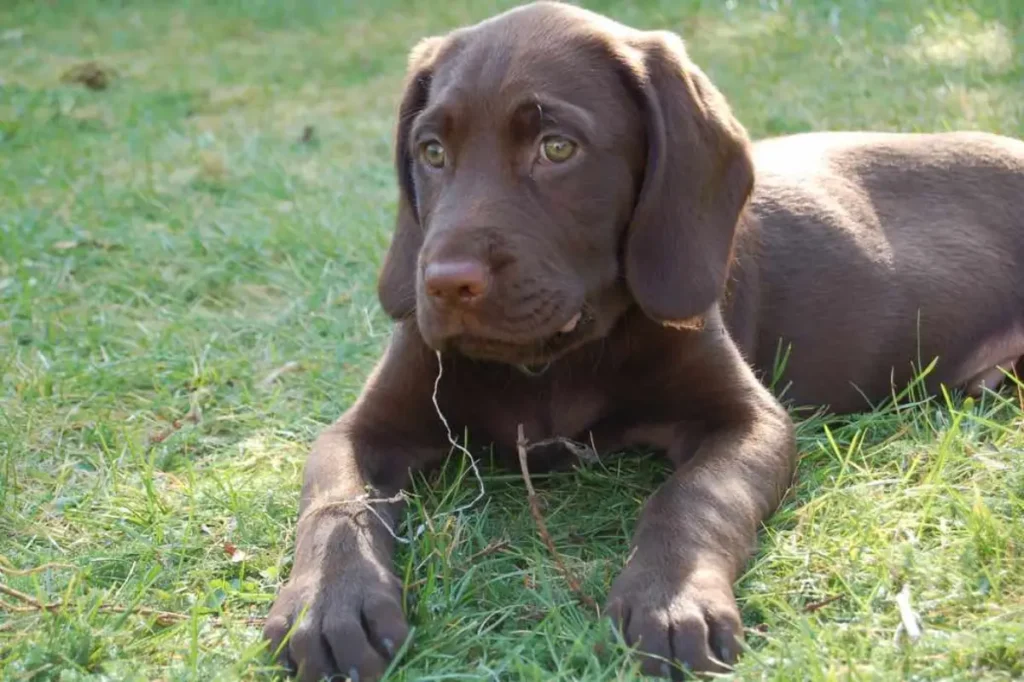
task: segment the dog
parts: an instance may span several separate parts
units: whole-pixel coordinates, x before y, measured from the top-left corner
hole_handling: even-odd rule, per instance
[[[304,681],[339,675],[365,681],[379,677],[408,634],[392,564],[393,535],[411,473],[437,464],[450,450],[449,434],[467,431],[501,456],[514,457],[519,427],[531,442],[560,437],[591,441],[602,453],[645,445],[664,451],[676,469],[643,507],[623,570],[611,586],[604,610],[638,652],[643,673],[666,676],[728,670],[741,651],[741,623],[732,586],[754,548],[758,529],[790,486],[796,453],[792,418],[761,381],[786,349],[781,376],[793,405],[821,405],[836,413],[865,410],[913,378],[914,367],[937,360],[925,383],[972,391],[993,388],[1024,352],[1024,142],[974,131],[940,134],[810,133],[752,143],[726,102],[673,33],[638,31],[574,6],[541,1],[421,43],[411,52],[408,81],[399,107],[395,154],[399,199],[396,228],[379,277],[379,302],[396,323],[388,347],[353,406],[317,439],[305,468],[294,567],[264,626],[272,647]]]

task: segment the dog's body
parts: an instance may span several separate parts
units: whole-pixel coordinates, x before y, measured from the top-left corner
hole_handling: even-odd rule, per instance
[[[735,301],[729,301],[726,316],[734,339],[756,367],[770,373],[781,345],[790,344],[783,382],[793,382],[786,396],[798,405],[827,405],[835,412],[863,411],[908,384],[917,368],[939,359],[927,383],[975,391],[982,381],[991,387],[1003,376],[995,367],[1009,368],[1024,352],[1024,176],[1024,142],[982,133],[907,135],[868,133],[817,133],[767,140],[753,145],[757,180],[749,212],[754,216],[754,229],[740,232],[733,272]]]
[[[606,611],[641,650],[647,673],[673,675],[672,661],[700,670],[722,670],[738,655],[741,626],[731,587],[754,544],[758,528],[789,486],[795,455],[792,423],[749,366],[773,375],[778,357],[787,358],[781,380],[793,402],[852,412],[885,399],[919,367],[939,358],[930,380],[969,390],[994,383],[1024,350],[1024,143],[990,135],[812,134],[750,144],[722,98],[670,34],[638,32],[571,6],[539,3],[423,44],[413,52],[409,82],[399,114],[396,155],[400,192],[398,224],[380,279],[380,302],[398,322],[391,343],[356,404],[316,442],[307,466],[293,573],[268,618],[266,633],[280,649],[305,680],[338,673],[366,681],[380,674],[407,632],[390,560],[393,547],[386,523],[395,523],[410,472],[436,464],[450,444],[433,400],[456,432],[512,455],[520,424],[530,442],[561,436],[594,443],[603,452],[643,444],[663,449],[678,469],[648,502],[636,529],[631,557],[611,588]]]

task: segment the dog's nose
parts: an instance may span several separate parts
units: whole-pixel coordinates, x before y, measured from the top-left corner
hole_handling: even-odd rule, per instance
[[[449,304],[460,305],[472,304],[480,299],[486,294],[489,284],[489,272],[484,264],[474,260],[447,260],[428,263],[424,270],[424,286],[430,296]]]

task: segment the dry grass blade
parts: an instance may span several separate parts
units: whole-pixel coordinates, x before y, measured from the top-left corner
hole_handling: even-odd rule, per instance
[[[583,606],[596,612],[599,610],[596,602],[584,592],[578,580],[565,564],[553,541],[546,525],[530,475],[527,460],[527,453],[529,444],[525,437],[523,426],[518,424],[517,451],[523,479],[527,489],[529,508],[537,527],[538,533],[550,552],[555,562],[559,572]]]
[[[306,456],[318,433],[353,403],[387,343],[386,316],[372,299],[396,198],[390,141],[409,48],[425,36],[476,22],[507,3],[473,0],[437,7],[425,2],[296,2],[0,1],[0,227],[0,566],[0,581],[56,608],[47,611],[0,593],[0,680],[107,678],[272,679],[249,615],[263,615],[294,566],[295,524]],[[940,399],[838,419],[801,409],[799,481],[760,535],[759,549],[737,589],[752,645],[733,675],[739,679],[805,680],[809,670],[845,670],[882,677],[1023,679],[1021,596],[1024,592],[1024,385],[1008,381],[998,397],[985,394],[970,411],[952,395],[953,412]],[[704,3],[608,0],[601,11],[638,28],[677,29],[753,138],[822,129],[989,130],[1024,138],[1024,59],[1020,59],[1021,2],[907,0]],[[413,647],[389,676],[404,679],[461,679],[488,670],[523,671],[546,682],[596,679],[641,682],[626,646],[589,653],[610,634],[578,602],[539,538],[519,470],[484,469],[485,498],[463,446],[488,465],[492,433],[470,427],[460,403],[460,368],[446,358],[438,404],[450,413],[453,443],[440,474],[413,475],[396,554],[406,612],[417,626]],[[544,458],[567,455],[562,441],[539,445],[557,434],[591,444],[585,430],[529,431],[528,463],[542,513],[562,558],[597,604],[622,564],[643,501],[666,479],[664,458],[624,456],[539,474]],[[394,528],[403,499],[389,486],[311,512],[357,516],[380,532],[368,504]],[[887,566],[913,586],[912,604],[928,627],[913,647],[891,645],[899,618]],[[487,397],[512,414],[549,408],[543,389],[530,406],[510,404],[500,389]],[[606,357],[567,378],[566,389],[611,371]],[[167,620],[110,612],[139,605],[187,614]],[[524,546],[538,551],[527,585],[522,580]],[[260,382],[291,359],[303,364],[261,388]],[[574,613],[546,617],[551,593]],[[779,346],[779,370],[806,348]],[[784,399],[788,380],[769,366],[767,376]],[[64,70],[91,60],[99,67],[74,70],[72,84],[59,83]],[[838,593],[844,598],[807,615],[804,608]],[[840,452],[821,449],[827,422]],[[515,427],[504,436],[515,460]],[[539,389],[559,372],[532,380]]]
[[[896,634],[897,639],[901,631],[904,632],[911,642],[917,641],[921,637],[922,633],[920,622],[920,618],[911,605],[911,593],[909,583],[904,583],[903,587],[897,595],[896,600],[900,614],[901,622]]]
[[[838,595],[833,595],[817,602],[813,602],[805,605],[803,609],[805,613],[813,613],[843,598],[843,594],[836,594]]]
[[[481,550],[475,553],[469,557],[468,562],[471,564],[481,558],[494,554],[503,550],[510,546],[511,543],[506,539],[493,541]]]
[[[165,626],[190,620],[191,616],[187,614],[165,611],[142,606],[128,607],[107,604],[99,606],[98,611],[102,613],[139,615],[154,618],[157,624]],[[43,603],[29,595],[6,585],[0,584],[0,592],[29,606],[19,607],[0,601],[0,610],[17,613],[39,612],[43,611],[54,612],[59,610],[65,605],[60,601]],[[262,617],[246,617],[243,622],[248,626],[262,626],[266,619]],[[214,625],[221,626],[227,624],[219,617],[215,617],[212,621]],[[8,622],[1,630],[14,628]]]
[[[21,577],[26,576],[53,569],[60,569],[77,570],[76,566],[69,564],[54,562],[50,562],[26,569],[17,569],[10,565],[9,561],[0,556],[0,573]]]
[[[286,374],[300,370],[301,366],[299,362],[295,361],[289,361],[269,372],[259,383],[259,387],[265,390],[269,388],[279,379]]]

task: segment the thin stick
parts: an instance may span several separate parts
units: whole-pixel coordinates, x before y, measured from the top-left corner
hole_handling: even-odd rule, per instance
[[[167,439],[183,427],[185,420],[194,424],[199,423],[200,418],[200,414],[195,404],[185,416],[183,419],[177,419],[173,420],[169,427],[151,436],[149,440],[150,444],[159,444]]]
[[[51,562],[27,569],[21,570],[15,568],[4,558],[0,556],[0,573],[3,573],[18,577],[30,575],[50,569],[77,569],[76,566],[68,564]]]
[[[588,465],[592,465],[601,461],[595,448],[590,445],[559,436],[528,444],[526,448],[528,452],[538,448],[556,444],[560,444],[580,461]]]
[[[164,611],[142,606],[132,607],[126,607],[114,605],[100,605],[98,611],[104,613],[127,614],[155,617],[157,624],[168,625],[178,622],[189,620],[190,616],[186,614]],[[28,605],[27,607],[18,607],[0,601],[0,610],[15,612],[57,611],[64,606],[63,602],[59,601],[44,604],[33,597],[8,586],[0,583],[0,593],[8,596]],[[247,617],[245,621],[247,625],[262,625],[266,619],[262,617]],[[224,620],[217,616],[214,620],[215,625],[224,625]]]
[[[477,560],[506,549],[511,543],[507,540],[499,540],[490,542],[486,547],[470,556],[468,560],[468,564],[472,564]]]
[[[108,605],[99,606],[99,611],[109,613],[128,613],[146,616],[155,616],[158,623],[165,624],[187,620],[189,615],[157,610],[146,607],[137,607],[131,608]],[[28,605],[31,611],[56,611],[63,607],[63,602],[59,601],[44,604],[33,597],[8,586],[0,583],[0,593],[8,596]],[[26,611],[25,609],[4,604],[0,601],[0,607],[4,607],[8,610],[17,612]]]
[[[804,612],[809,613],[813,613],[841,599],[844,595],[840,594],[836,594],[817,602],[810,603],[804,606]]]
[[[20,601],[28,604],[38,609],[46,608],[41,602],[30,596],[6,585],[0,583],[0,593],[7,595]]]
[[[518,432],[517,447],[522,476],[527,489],[529,506],[540,536],[551,554],[559,571],[582,605],[598,612],[597,604],[583,591],[579,582],[566,566],[557,550],[546,525],[530,475],[527,462],[527,452],[529,444],[525,437],[523,425],[519,423]]]
[[[269,372],[259,383],[260,388],[267,389],[273,384],[282,376],[288,373],[298,371],[302,366],[296,361],[289,361]]]

